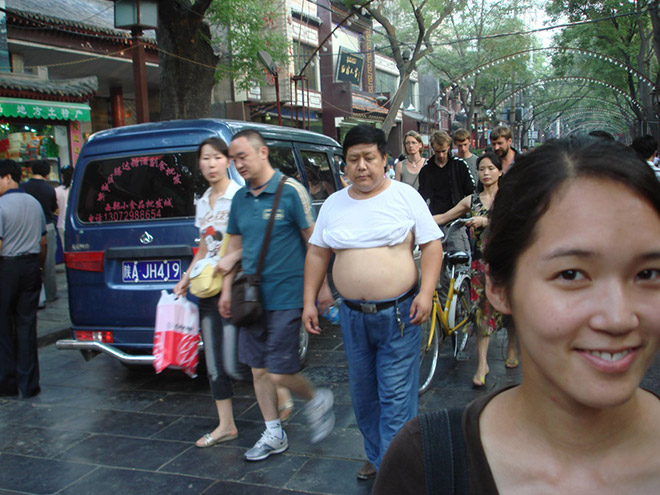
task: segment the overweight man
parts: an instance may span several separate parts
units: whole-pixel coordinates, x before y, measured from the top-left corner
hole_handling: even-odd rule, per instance
[[[369,460],[357,473],[358,480],[374,477],[388,445],[405,422],[417,415],[419,372],[420,325],[428,318],[432,308],[432,299],[442,262],[441,231],[433,219],[425,202],[415,189],[406,184],[391,180],[384,175],[386,160],[386,138],[382,131],[367,125],[358,125],[348,132],[343,144],[346,172],[352,185],[331,195],[322,206],[309,243],[305,264],[303,321],[308,333],[320,334],[316,302],[331,256],[335,254],[332,276],[336,288],[343,298],[339,314],[349,369],[350,392],[358,426],[364,438],[365,451]],[[417,243],[421,250],[421,283],[413,255],[413,248]]]

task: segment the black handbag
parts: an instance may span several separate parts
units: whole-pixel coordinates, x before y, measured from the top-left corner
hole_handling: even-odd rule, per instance
[[[233,324],[238,327],[244,327],[252,324],[259,320],[263,314],[263,307],[260,293],[261,275],[278,205],[287,176],[283,175],[280,180],[278,186],[274,199],[266,231],[259,256],[256,274],[247,274],[240,269],[234,279],[231,288],[231,319]]]

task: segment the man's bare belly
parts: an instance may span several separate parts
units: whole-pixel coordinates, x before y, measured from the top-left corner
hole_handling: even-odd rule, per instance
[[[359,300],[375,300],[392,299],[408,291],[418,281],[418,270],[412,255],[412,234],[400,245],[372,248],[336,250],[333,271],[333,281],[336,288],[344,298]]]

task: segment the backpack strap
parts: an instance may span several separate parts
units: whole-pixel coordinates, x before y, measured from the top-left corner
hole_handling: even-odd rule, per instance
[[[453,408],[436,411],[418,416],[421,435],[427,495],[431,495],[440,493],[445,494],[463,495],[468,493],[467,474],[467,454],[462,424],[463,409]]]

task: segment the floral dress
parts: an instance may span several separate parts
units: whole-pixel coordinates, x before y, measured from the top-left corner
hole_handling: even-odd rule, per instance
[[[502,327],[502,315],[494,309],[488,300],[485,293],[485,264],[482,258],[482,253],[485,246],[485,228],[481,227],[474,230],[475,246],[473,260],[471,267],[471,301],[475,308],[475,320],[477,327],[483,336],[489,336],[498,329]],[[474,192],[471,201],[471,208],[470,212],[472,217],[483,216],[488,216],[489,210],[485,208],[480,198],[478,193]]]

